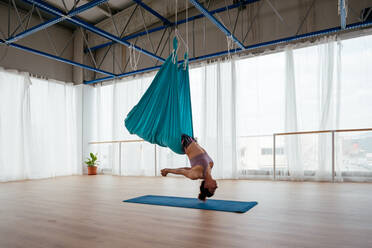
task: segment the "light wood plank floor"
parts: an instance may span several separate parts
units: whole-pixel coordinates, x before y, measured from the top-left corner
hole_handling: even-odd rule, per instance
[[[59,247],[67,248],[166,247],[297,247],[372,247],[372,184],[362,184],[346,183],[334,184],[330,183],[251,181],[220,180],[215,199],[222,199],[252,201],[259,201],[258,205],[244,214],[123,203],[122,200],[146,194],[153,194],[192,197],[197,197],[199,182],[180,178],[170,178],[119,177],[98,175],[92,176],[63,177],[55,179],[4,183],[0,185],[0,248],[25,247],[29,248],[40,247],[50,248]]]

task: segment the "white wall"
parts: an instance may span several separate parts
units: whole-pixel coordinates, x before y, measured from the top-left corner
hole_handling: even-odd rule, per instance
[[[55,61],[50,59],[35,55],[13,48],[2,45],[0,48],[0,66],[9,69],[14,69],[27,72],[41,76],[66,82],[72,82],[72,66],[64,63]],[[47,37],[46,31],[42,30],[19,41],[18,44],[55,55],[55,52]],[[60,25],[54,25],[48,29],[52,40],[55,42],[55,46],[58,52],[61,52],[64,47],[71,37],[72,31]],[[0,29],[6,36],[8,33],[8,7],[1,3],[0,6]],[[13,32],[19,23],[13,8],[11,14],[10,30]],[[72,60],[73,56],[73,41],[65,51],[62,57],[67,59]],[[34,14],[29,27],[42,23],[34,10]],[[25,14],[22,10],[20,13],[23,18]],[[0,38],[4,39],[1,34],[0,33]],[[20,28],[18,32],[22,31]]]

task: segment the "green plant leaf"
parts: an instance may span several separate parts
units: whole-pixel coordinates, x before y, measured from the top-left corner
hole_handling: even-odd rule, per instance
[[[97,152],[96,154],[90,153],[90,157],[86,158],[86,161],[84,161],[87,165],[88,167],[93,166],[91,167],[98,165],[99,163],[100,162],[96,160],[98,159],[97,156]]]

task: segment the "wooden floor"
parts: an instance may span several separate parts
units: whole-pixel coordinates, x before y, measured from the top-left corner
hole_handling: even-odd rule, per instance
[[[122,200],[146,194],[153,194],[192,197],[197,196],[199,182],[178,178],[115,177],[98,175],[100,176],[80,176],[43,180],[6,183],[0,184],[0,248],[16,247],[75,248],[156,247],[260,247],[372,247],[372,184],[364,184],[344,183],[340,184],[257,181],[239,181],[227,180],[219,181],[219,188],[214,199],[223,199],[249,201],[259,201],[258,205],[244,214],[123,203]]]

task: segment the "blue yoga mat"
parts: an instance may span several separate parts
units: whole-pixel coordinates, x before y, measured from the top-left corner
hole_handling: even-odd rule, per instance
[[[195,198],[172,197],[170,196],[145,195],[140,197],[134,198],[128,200],[124,200],[123,202],[136,203],[153,205],[157,205],[174,207],[191,208],[207,210],[224,211],[229,212],[244,213],[252,208],[259,203],[255,202],[250,202],[232,201],[218,200],[208,199],[205,203]]]

